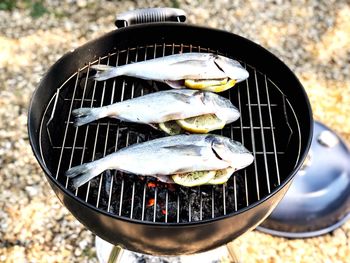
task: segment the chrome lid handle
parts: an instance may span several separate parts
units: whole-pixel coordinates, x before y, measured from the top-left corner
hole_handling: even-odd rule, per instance
[[[183,10],[175,8],[147,8],[145,9],[139,9],[122,13],[122,14],[117,15],[116,19],[115,24],[118,28],[125,27],[136,24],[150,23],[155,22],[163,22],[167,21],[178,22],[186,22],[186,14]]]

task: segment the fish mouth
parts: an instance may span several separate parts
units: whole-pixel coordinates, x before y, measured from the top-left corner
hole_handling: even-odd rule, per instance
[[[236,82],[241,82],[245,80],[249,77],[249,73],[246,69],[242,68],[239,71],[239,75],[238,73],[239,77],[236,80]]]
[[[232,158],[233,159],[232,166],[233,167],[237,169],[242,169],[248,166],[254,162],[254,156],[250,153],[241,153],[237,154],[234,154]]]

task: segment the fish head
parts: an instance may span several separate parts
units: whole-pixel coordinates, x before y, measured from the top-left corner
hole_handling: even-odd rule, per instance
[[[204,102],[206,105],[210,105],[213,107],[215,115],[220,119],[227,122],[226,123],[226,124],[230,123],[236,120],[240,117],[240,113],[238,109],[234,106],[230,100],[217,94],[209,92],[205,92],[204,97]]]
[[[251,164],[254,160],[254,156],[240,143],[223,136],[213,136],[212,145],[212,149],[215,154],[218,158],[223,160],[229,163],[231,167],[235,168],[237,170],[242,169],[246,167]]]
[[[234,80],[236,80],[236,82],[240,82],[248,78],[249,74],[247,70],[237,61],[223,56],[218,55],[215,59],[214,61],[217,66],[224,72],[225,72],[228,77]]]

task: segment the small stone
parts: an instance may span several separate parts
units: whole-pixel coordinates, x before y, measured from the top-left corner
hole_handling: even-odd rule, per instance
[[[77,0],[77,5],[82,8],[85,7],[86,7],[87,3],[87,1],[85,0]]]
[[[29,195],[30,196],[32,197],[37,196],[38,192],[38,188],[34,186],[26,186],[25,189],[26,191]]]
[[[74,255],[78,257],[82,254],[82,253],[81,249],[78,248],[74,250]]]
[[[79,247],[82,251],[83,250],[87,247],[88,243],[88,241],[87,240],[83,240],[79,242]]]

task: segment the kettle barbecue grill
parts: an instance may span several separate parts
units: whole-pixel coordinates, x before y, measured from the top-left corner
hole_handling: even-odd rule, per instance
[[[253,229],[268,216],[283,197],[306,156],[311,143],[313,122],[310,104],[303,87],[291,70],[278,58],[262,47],[243,37],[224,31],[180,23],[185,20],[184,11],[176,9],[151,9],[129,12],[118,19],[115,25],[124,26],[88,43],[65,55],[50,68],[33,94],[29,110],[28,129],[32,149],[52,188],[60,200],[78,220],[94,233],[108,242],[136,252],[157,255],[174,255],[198,253],[218,247],[231,241],[247,231]],[[251,77],[220,94],[231,100],[241,112],[241,118],[216,133],[226,136],[241,142],[255,157],[254,163],[245,169],[237,172],[224,185],[189,188],[161,183],[152,178],[134,176],[116,171],[107,171],[76,190],[72,188],[69,180],[64,174],[70,167],[95,160],[126,146],[164,136],[164,133],[143,125],[127,123],[112,119],[105,119],[79,127],[72,126],[72,109],[83,107],[99,107],[168,88],[165,84],[124,77],[119,77],[101,82],[88,79],[92,74],[91,66],[98,63],[116,66],[183,52],[212,52],[238,60],[248,71]]]

